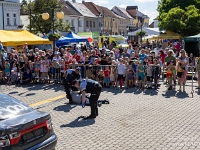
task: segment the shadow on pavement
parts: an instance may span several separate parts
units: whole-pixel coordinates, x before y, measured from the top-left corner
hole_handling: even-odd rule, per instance
[[[176,95],[176,91],[174,90],[167,90],[166,93],[162,94],[163,97],[168,98],[175,97]]]
[[[158,95],[158,90],[152,89],[150,90],[144,90],[144,94],[146,95],[153,96]]]
[[[53,110],[57,111],[70,112],[70,110],[76,107],[76,105],[75,105],[63,104],[65,105],[61,105],[54,108]]]
[[[89,119],[85,120],[80,118],[79,116],[78,118],[68,124],[64,124],[60,126],[61,128],[68,127],[72,128],[81,127],[92,125],[96,122],[95,121],[94,119]]]
[[[179,91],[176,95],[176,97],[181,99],[188,98],[190,96],[185,92],[183,92]]]

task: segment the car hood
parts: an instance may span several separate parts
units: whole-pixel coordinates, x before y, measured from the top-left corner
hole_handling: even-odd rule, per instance
[[[35,110],[34,110],[30,112],[19,116],[17,116],[7,119],[0,121],[0,136],[6,133],[3,132],[13,133],[12,132],[20,131],[20,130],[28,128],[34,125],[34,124],[38,124],[42,122],[51,118],[49,113],[44,112]]]

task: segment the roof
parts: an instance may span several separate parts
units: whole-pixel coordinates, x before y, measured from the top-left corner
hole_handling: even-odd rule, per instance
[[[96,5],[92,2],[84,2],[83,0],[83,3],[94,15],[99,16],[100,15],[100,11],[97,9]]]
[[[82,15],[88,17],[96,17],[84,4],[80,3],[73,2],[69,1],[66,1],[67,4],[71,6],[75,9]]]
[[[63,8],[62,6],[62,11],[63,11],[65,15],[71,15],[78,16],[82,16],[82,14],[80,13],[71,6],[64,1],[65,2],[61,4],[65,6]]]
[[[126,10],[138,9],[138,6],[128,6],[127,5]]]
[[[143,13],[139,11],[137,12],[137,16],[142,17],[147,16],[147,18],[149,18],[148,15],[146,15]]]
[[[95,4],[92,2],[83,2],[83,3],[94,15],[99,16],[101,14],[105,16],[106,17],[116,18],[115,14],[113,14],[113,12],[107,8],[102,6],[99,6]]]
[[[134,18],[126,11],[126,9],[119,7],[114,6],[117,8],[126,16],[130,19]]]
[[[114,12],[112,11],[115,16],[120,19],[127,19],[123,17],[118,15]]]
[[[112,11],[105,7],[96,5],[97,9],[101,12],[100,13],[106,17],[116,18],[116,17],[113,13]]]
[[[44,39],[33,34],[25,30],[0,30],[0,38],[1,36],[0,40],[4,46],[9,46],[24,45],[25,41],[26,43],[27,41],[28,45],[46,44],[51,44],[53,43],[48,40],[49,39]]]

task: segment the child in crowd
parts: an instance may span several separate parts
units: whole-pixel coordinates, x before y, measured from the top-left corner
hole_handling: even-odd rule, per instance
[[[65,64],[64,59],[61,59],[60,62],[60,69],[61,69],[60,71],[61,75],[61,79],[60,77],[61,80],[61,84],[63,80],[64,72]]]
[[[133,66],[129,66],[128,70],[127,79],[128,85],[129,87],[133,87],[134,85],[134,75],[135,73],[133,68],[131,67]]]
[[[16,84],[18,79],[18,76],[16,75],[14,70],[11,70],[11,75],[7,83],[7,84],[11,85],[12,84]]]
[[[168,85],[168,87],[167,85],[168,89],[172,89],[172,84],[173,72],[174,68],[175,70],[174,62],[175,61],[171,60],[169,65],[167,67],[166,77]]]
[[[108,87],[109,87],[110,81],[110,71],[108,66],[107,65],[104,71],[105,80],[104,78],[105,83],[105,86]]]
[[[5,60],[5,75],[7,79],[7,82],[9,80],[11,67],[9,61],[10,60]]]
[[[148,65],[146,68],[147,82],[147,87],[148,89],[152,88],[152,65]]]
[[[111,82],[113,87],[117,86],[116,85],[117,79],[117,70],[115,66],[111,66],[110,79]]]
[[[182,64],[179,60],[177,63],[177,72],[178,82],[180,86],[179,89],[180,92],[181,90],[181,89],[183,82],[183,71]]]
[[[97,80],[103,87],[104,85],[104,71],[102,70],[100,70],[97,76]]]
[[[140,61],[137,69],[138,80],[137,84],[138,82],[138,88],[140,89],[144,88],[144,84],[145,72],[145,66],[144,68],[143,63],[144,62]]]
[[[12,69],[14,72],[14,74],[18,76],[18,70],[15,62],[14,64],[13,62]]]
[[[40,68],[40,64],[39,57],[35,57],[34,67],[35,71],[35,78],[39,79],[37,78],[39,78]]]
[[[155,89],[159,88],[158,87],[158,80],[159,82],[160,72],[161,72],[159,63],[160,63],[158,59],[155,58],[153,61],[152,68],[152,77],[153,75]]]

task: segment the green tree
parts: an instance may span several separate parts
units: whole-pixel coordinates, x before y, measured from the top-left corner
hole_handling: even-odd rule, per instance
[[[22,0],[22,5],[27,5],[27,0]]]
[[[139,31],[141,32],[137,32],[136,35],[142,37],[146,35],[146,32],[144,31]]]
[[[183,36],[189,36],[197,34],[200,32],[200,9],[198,9],[200,5],[200,0],[190,0],[186,1],[180,0],[160,0],[158,4],[158,9],[157,9],[159,13],[158,19],[159,21],[159,26],[161,29],[169,30],[180,34]]]
[[[51,8],[55,8],[54,11],[55,12],[54,17],[54,27],[55,31],[69,31],[70,29],[70,23],[62,19],[58,19],[56,16],[56,12],[62,11],[61,10],[63,6],[64,5],[60,3],[60,0],[35,0],[34,2],[30,2],[29,4],[29,8],[32,10],[32,14],[29,18],[30,20],[30,24],[26,27],[30,30],[31,27],[31,32],[36,34],[37,33],[45,33],[45,34],[49,33],[52,29],[53,25],[52,14]],[[48,13],[49,15],[49,19],[47,20],[43,20],[41,14],[44,13]]]

